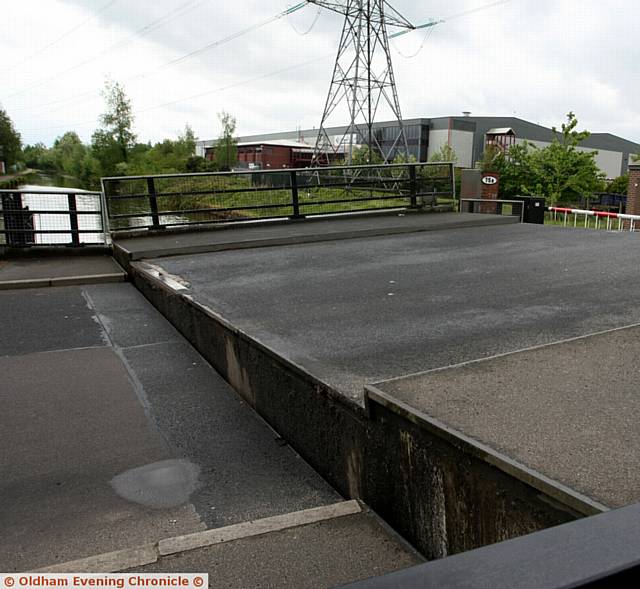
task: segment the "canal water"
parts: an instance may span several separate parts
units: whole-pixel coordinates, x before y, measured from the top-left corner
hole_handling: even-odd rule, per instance
[[[71,222],[69,214],[68,188],[63,187],[34,185],[29,184],[20,186],[20,190],[28,191],[22,195],[22,207],[28,207],[30,211],[62,211],[58,214],[54,212],[47,214],[33,213],[33,230],[38,231],[54,231],[58,233],[35,233],[35,244],[42,245],[54,245],[71,243]],[[78,228],[89,233],[80,233],[80,243],[97,244],[105,243],[105,237],[102,228],[101,208],[99,195],[79,193],[76,197],[76,207],[78,211],[90,212],[93,214],[84,214],[78,215]],[[38,194],[37,191],[46,190],[52,194]]]

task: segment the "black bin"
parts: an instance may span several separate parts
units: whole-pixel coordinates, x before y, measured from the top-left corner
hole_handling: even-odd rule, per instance
[[[522,221],[525,223],[544,224],[545,201],[545,197],[527,196],[515,196],[511,198],[514,200],[523,201],[523,214]]]

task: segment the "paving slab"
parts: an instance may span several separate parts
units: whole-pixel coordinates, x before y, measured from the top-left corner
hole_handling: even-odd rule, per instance
[[[148,261],[168,274],[179,277],[187,289],[182,292],[207,306],[237,327],[352,398],[361,399],[364,384],[640,322],[640,309],[632,293],[640,293],[637,233],[591,232],[544,226],[518,224],[439,231],[153,259]]]
[[[116,476],[146,464],[158,464],[174,457],[159,433],[151,428],[122,363],[112,349],[104,347],[39,353],[0,358],[0,371],[3,375],[0,391],[0,448],[0,470],[2,474],[0,485],[0,571],[15,571],[120,548],[123,544],[136,545],[151,537],[166,537],[204,528],[192,505],[184,498],[162,509],[153,509],[134,498],[130,501],[116,493],[111,483]]]
[[[73,255],[67,256],[9,258],[0,260],[0,289],[24,288],[102,282],[123,282],[126,276],[122,268],[109,255]]]
[[[423,373],[376,384],[375,388],[389,397],[384,402],[398,401],[436,420],[444,426],[489,446],[505,456],[610,508],[619,507],[640,501],[640,398],[637,391],[640,378],[640,327],[632,327],[453,367]]]
[[[517,217],[460,213],[404,213],[376,214],[314,218],[297,221],[227,225],[200,231],[195,230],[131,238],[117,238],[116,245],[130,261],[156,257],[259,247],[344,239],[359,237],[430,231],[466,227],[518,223]]]
[[[209,573],[209,586],[217,588],[325,588],[397,570],[421,563],[423,559],[369,512],[339,518],[185,552],[162,558],[156,563],[135,569],[130,572],[194,572]]]
[[[15,291],[0,291],[0,316],[2,323],[2,330],[0,334],[0,355],[18,355],[32,352],[102,346],[106,344],[103,334],[94,320],[94,312],[90,309],[81,288],[64,287],[53,289],[34,289]]]
[[[0,570],[13,571],[45,566],[146,543],[179,534],[337,502],[341,497],[257,416],[134,287],[128,284],[93,285],[0,292],[0,370],[4,376],[0,385],[0,528]]]

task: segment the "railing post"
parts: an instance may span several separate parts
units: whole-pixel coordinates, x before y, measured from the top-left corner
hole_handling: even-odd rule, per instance
[[[299,207],[299,198],[297,178],[297,171],[293,168],[290,173],[290,178],[292,199],[292,203],[293,213],[291,218],[301,218]]]
[[[410,206],[415,208],[417,205],[417,193],[416,170],[416,165],[408,164],[409,180]]]
[[[70,223],[71,235],[71,244],[74,246],[80,246],[79,224],[78,222],[77,207],[76,194],[68,194],[68,206]]]
[[[157,197],[155,188],[154,179],[153,177],[147,177],[147,183],[148,191],[150,208],[152,220],[152,225],[154,229],[161,229],[159,212],[158,209]]]

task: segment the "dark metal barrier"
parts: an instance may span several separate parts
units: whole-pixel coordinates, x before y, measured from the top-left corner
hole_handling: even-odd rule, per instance
[[[49,246],[62,245],[71,246],[94,245],[106,245],[107,241],[101,193],[75,190],[56,191],[43,189],[41,190],[0,190],[0,246],[13,247]]]
[[[279,218],[299,218],[318,215],[413,207],[423,204],[434,204],[439,197],[456,198],[453,163],[412,163],[374,166],[350,166],[260,171],[243,171],[104,178],[102,182],[107,204],[111,231],[151,230],[211,223],[260,220]]]
[[[488,546],[386,575],[343,586],[343,589],[390,589],[400,587],[404,589],[459,589],[472,587],[476,589],[564,589],[574,588],[637,587],[640,576],[640,503],[555,527],[518,538]]]
[[[465,198],[459,200],[459,211],[466,213],[477,213],[514,216],[519,217],[522,223],[524,220],[524,203],[520,200],[492,199],[477,199]]]

